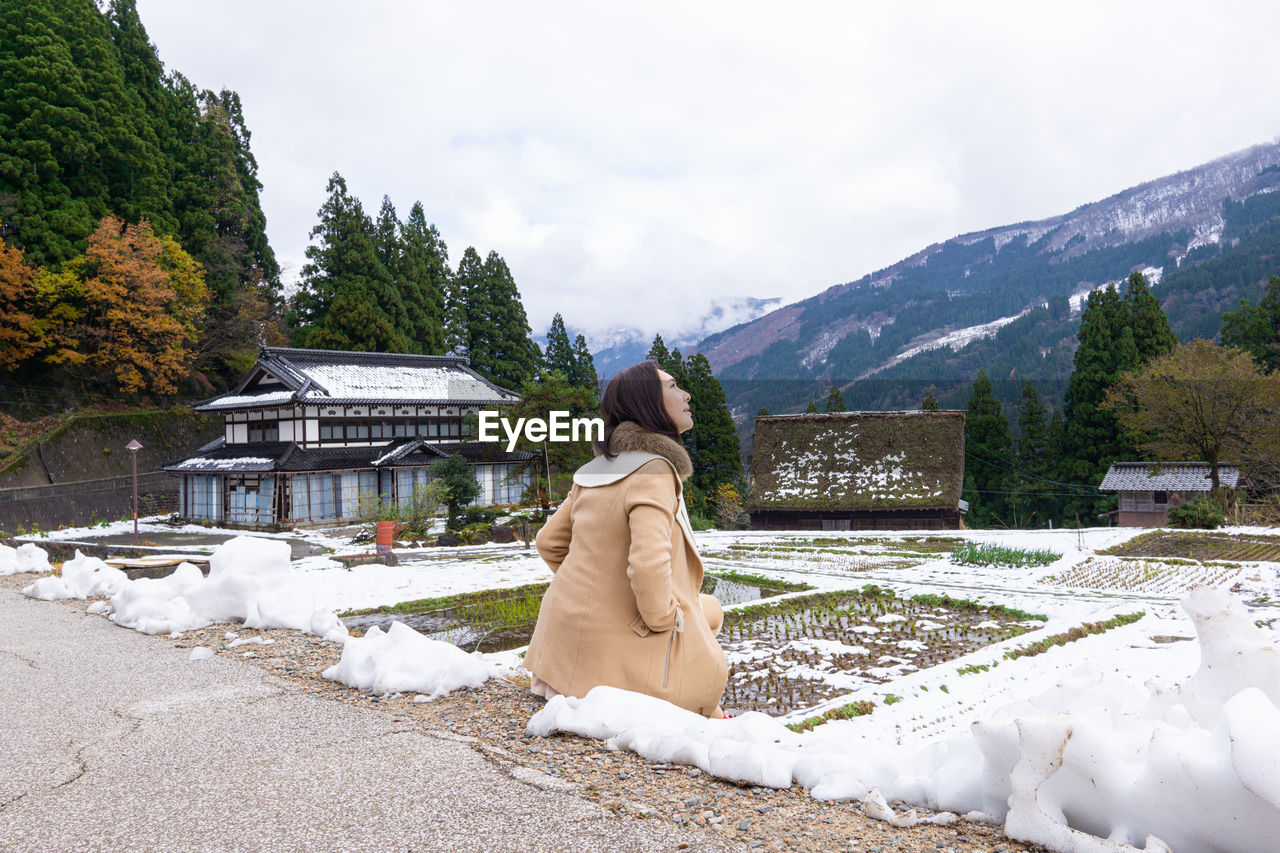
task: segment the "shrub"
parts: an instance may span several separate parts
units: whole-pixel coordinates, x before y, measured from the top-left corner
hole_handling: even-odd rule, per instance
[[[473,506],[467,508],[464,519],[465,525],[469,526],[477,524],[492,524],[497,518],[497,511],[491,508]]]
[[[1208,495],[1198,495],[1191,500],[1178,506],[1169,508],[1167,512],[1167,519],[1170,526],[1185,529],[1213,529],[1222,525],[1226,518],[1221,505]]]
[[[685,481],[682,488],[684,500],[688,511],[691,517],[695,515],[707,516],[707,506],[706,497],[699,487],[691,481]]]
[[[689,515],[690,525],[696,531],[701,531],[715,529],[716,525],[714,521],[701,514],[691,510]]]
[[[714,495],[708,503],[713,507],[717,521],[722,529],[729,530],[737,528],[745,515],[743,501],[737,490],[731,484],[723,483],[718,486]]]
[[[403,533],[418,536],[425,536],[429,534],[445,495],[443,485],[433,480],[415,489],[409,501],[404,504],[383,500],[381,496],[366,496],[361,498],[358,510],[360,523],[371,524],[378,521],[394,521]]]

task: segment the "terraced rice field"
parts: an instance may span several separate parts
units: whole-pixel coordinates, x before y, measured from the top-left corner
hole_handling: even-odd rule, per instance
[[[944,662],[1029,630],[1027,614],[951,601],[899,599],[870,587],[864,592],[822,593],[728,612],[721,640],[731,667],[723,705],[731,713],[754,710],[777,715],[804,708],[870,684],[883,683],[903,674]]]
[[[1230,587],[1240,581],[1245,572],[1238,566],[1215,563],[1204,564],[1188,561],[1110,557],[1092,557],[1062,573],[1040,579],[1039,584],[1098,590],[1105,589],[1159,595],[1183,595],[1195,586]]]
[[[1172,531],[1159,530],[1140,535],[1102,553],[1116,556],[1169,557],[1208,561],[1216,560],[1280,562],[1280,536],[1233,534],[1224,534],[1208,532]]]

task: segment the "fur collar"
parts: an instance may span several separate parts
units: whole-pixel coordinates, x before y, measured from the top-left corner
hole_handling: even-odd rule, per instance
[[[650,431],[631,421],[624,421],[617,426],[612,434],[609,447],[611,452],[615,454],[627,452],[644,452],[661,456],[669,460],[674,466],[682,481],[687,480],[693,471],[692,463],[686,450],[682,445],[661,434]]]

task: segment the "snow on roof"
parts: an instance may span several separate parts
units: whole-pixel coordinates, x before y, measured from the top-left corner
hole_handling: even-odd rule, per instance
[[[1169,462],[1165,463],[1113,463],[1099,487],[1101,491],[1211,491],[1210,464],[1201,462]],[[1219,480],[1221,485],[1232,488],[1238,484],[1239,469],[1232,465],[1219,465]]]
[[[935,412],[857,412],[756,418],[749,509],[871,510],[913,508],[956,508],[963,480],[963,412],[939,411]]]
[[[301,398],[308,402],[330,402],[336,400],[362,400],[371,399],[401,401],[418,400],[482,400],[505,401],[511,398],[479,377],[452,367],[415,367],[334,364],[303,366],[302,372],[325,390],[309,389]]]
[[[465,358],[456,356],[431,356],[274,348],[264,348],[255,367],[232,393],[208,401],[196,407],[201,412],[288,404],[294,402],[318,405],[337,403],[400,404],[409,403],[491,403],[497,405],[515,402],[519,395],[488,381],[470,368]],[[272,389],[254,393],[259,387]]]
[[[229,394],[200,405],[198,409],[205,411],[263,405],[280,405],[290,402],[294,397],[294,390],[284,390],[257,394]]]
[[[232,472],[243,471],[270,471],[276,463],[273,459],[262,457],[214,458],[193,457],[170,466],[166,466],[165,470],[173,472],[218,471]]]

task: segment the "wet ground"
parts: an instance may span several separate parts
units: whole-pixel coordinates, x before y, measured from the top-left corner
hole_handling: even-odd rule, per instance
[[[420,612],[402,613],[376,612],[342,618],[348,628],[367,631],[372,626],[387,631],[393,622],[398,621],[431,638],[451,643],[467,651],[494,652],[518,648],[528,644],[537,620],[538,610],[546,584],[506,590],[494,590],[455,606],[433,606]],[[707,574],[702,589],[704,593],[713,594],[724,604],[736,604],[780,595],[782,590],[718,578]]]
[[[139,533],[137,542],[140,547],[165,551],[203,553],[211,552],[219,545],[244,533],[235,532],[209,533],[144,530]],[[87,535],[78,537],[73,541],[57,541],[50,544],[86,544],[100,546],[114,545],[131,548],[134,544],[134,535],[132,531],[123,534]],[[328,549],[300,538],[277,539],[289,543],[293,560],[324,554]]]

